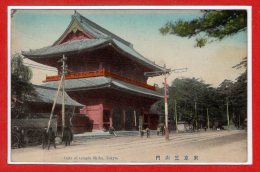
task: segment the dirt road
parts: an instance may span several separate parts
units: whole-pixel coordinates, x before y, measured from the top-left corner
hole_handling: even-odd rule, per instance
[[[58,145],[56,150],[52,146],[50,150],[42,150],[40,146],[11,150],[11,158],[12,162],[27,162],[36,163],[40,162],[61,163],[85,163],[89,164],[102,163],[100,164],[109,163],[154,163],[158,164],[163,163],[205,163],[209,162],[213,163],[240,162],[247,162],[247,132],[240,130],[234,130],[230,131],[214,131],[190,133],[172,133],[168,142],[161,136],[152,135],[150,138],[134,136],[124,137],[115,137],[107,139],[89,140],[83,139],[74,141],[70,147],[66,147],[63,145]]]

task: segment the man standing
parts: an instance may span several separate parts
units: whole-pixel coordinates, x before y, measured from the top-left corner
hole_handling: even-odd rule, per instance
[[[53,143],[55,149],[56,149],[55,138],[56,137],[54,132],[51,127],[50,129],[49,127],[48,136],[48,151],[50,147],[51,142],[52,143]]]
[[[48,137],[47,128],[44,128],[42,132],[42,149],[46,148],[44,147],[47,146],[48,142]]]
[[[65,127],[64,129],[62,141],[65,142],[65,146],[70,146],[70,143],[73,139],[73,134],[70,128],[69,127]]]

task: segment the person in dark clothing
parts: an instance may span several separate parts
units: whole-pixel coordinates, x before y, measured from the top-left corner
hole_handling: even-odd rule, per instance
[[[161,127],[159,125],[157,128],[157,136],[159,136],[161,131]]]
[[[47,147],[48,141],[48,135],[46,127],[42,132],[42,149],[45,149],[46,145]]]
[[[144,135],[144,130],[141,130],[140,132],[140,136],[143,137]]]
[[[21,129],[20,133],[21,135],[20,141],[20,145],[21,147],[25,147],[26,145],[25,146],[25,141],[24,136],[25,138],[25,133],[24,129]]]
[[[63,132],[63,136],[62,140],[65,144],[65,146],[70,146],[70,144],[73,139],[73,134],[70,128],[69,127],[65,127]]]
[[[147,126],[146,130],[147,138],[151,137],[150,136],[150,130]]]
[[[56,137],[54,131],[53,132],[52,128],[49,128],[48,135],[48,151],[52,142],[53,144],[55,149],[56,149],[55,138]]]

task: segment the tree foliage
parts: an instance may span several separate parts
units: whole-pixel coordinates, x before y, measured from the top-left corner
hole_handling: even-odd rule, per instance
[[[204,47],[207,43],[218,40],[221,40],[226,37],[231,36],[239,32],[246,30],[247,26],[247,15],[246,10],[203,10],[203,16],[194,19],[190,21],[179,20],[175,22],[168,22],[163,26],[159,30],[162,35],[172,34],[177,36],[190,38],[196,36],[196,47]]]
[[[28,67],[24,65],[22,56],[18,54],[17,54],[12,57],[11,62],[11,98],[15,100],[14,104],[12,108],[12,117],[17,118],[21,117],[26,111],[27,107],[26,106],[26,97],[30,94],[33,89],[32,85],[30,81],[32,77],[32,72],[29,67]]]
[[[218,98],[216,90],[208,84],[207,84],[202,80],[195,78],[184,78],[178,79],[177,77],[172,83],[170,90],[169,97],[170,95],[169,102],[170,106],[169,107],[169,111],[172,115],[174,109],[172,101],[173,103],[174,99],[178,104],[177,108],[178,116],[179,116],[178,120],[185,121],[197,128],[206,126],[207,117],[206,113],[209,108],[212,122],[219,113],[219,107],[217,102]]]
[[[207,110],[209,117],[210,127],[219,127],[227,125],[227,102],[229,106],[229,116],[231,123],[238,127],[242,127],[244,122],[247,117],[247,69],[234,81],[229,80],[225,80],[216,88],[210,86],[212,85],[206,84],[203,80],[196,78],[176,78],[169,87],[169,103],[168,107],[169,111],[169,117],[170,125],[173,126],[175,125],[175,103],[177,104],[176,109],[178,118],[177,121],[185,121],[191,125],[196,129],[202,127],[207,127]],[[247,68],[247,61],[245,57],[242,62],[234,66],[234,68],[240,68],[242,67]],[[164,106],[163,100],[158,106],[163,110]]]

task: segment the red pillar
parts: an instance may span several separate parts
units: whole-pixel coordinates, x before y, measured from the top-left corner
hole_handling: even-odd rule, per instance
[[[109,126],[112,127],[113,126],[112,115],[112,111],[110,109],[109,120]]]

